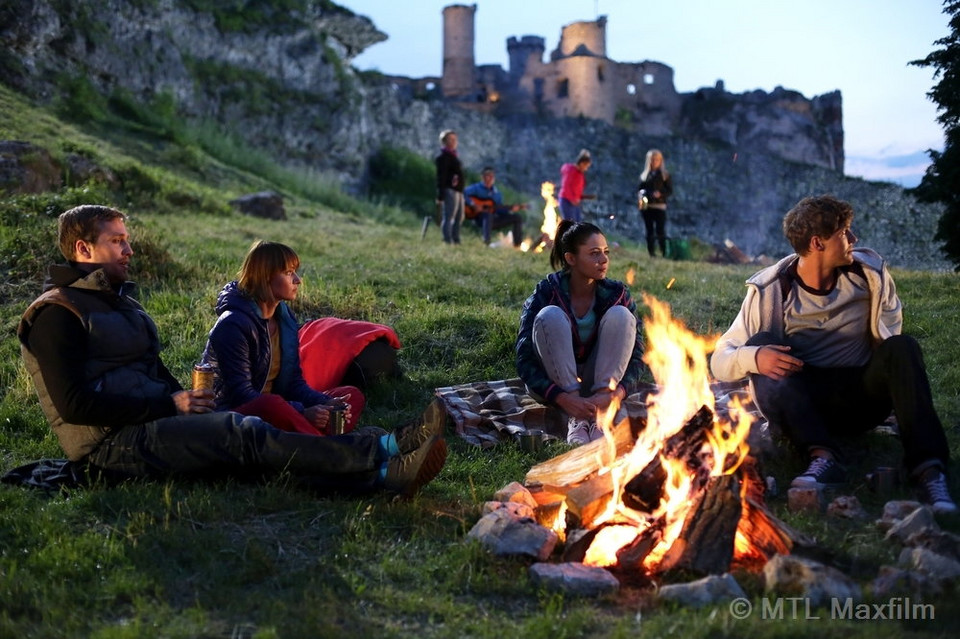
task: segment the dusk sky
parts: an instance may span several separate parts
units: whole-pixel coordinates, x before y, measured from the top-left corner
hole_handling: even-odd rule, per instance
[[[557,47],[562,26],[607,15],[607,57],[619,62],[657,61],[673,67],[675,88],[682,93],[723,82],[727,92],[771,91],[778,86],[800,92],[808,98],[838,89],[842,92],[846,174],[915,186],[928,162],[926,149],[942,149],[944,131],[936,121],[937,107],[925,96],[935,83],[932,69],[908,66],[937,48],[934,41],[949,35],[948,19],[939,0],[812,0],[789,2],[782,0],[671,0],[476,0],[475,31],[477,64],[499,64],[507,68],[506,39],[512,36],[535,35],[546,38],[546,57]],[[442,8],[455,2],[435,0],[342,0],[338,3],[370,18],[390,39],[370,47],[352,62],[356,68],[412,77],[440,76],[442,60]]]

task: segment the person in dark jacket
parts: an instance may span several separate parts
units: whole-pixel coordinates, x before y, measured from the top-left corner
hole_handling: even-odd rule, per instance
[[[225,285],[218,297],[216,308],[218,319],[209,334],[202,361],[212,365],[215,373],[214,389],[217,410],[231,410],[247,415],[257,415],[280,429],[308,434],[329,434],[330,410],[344,410],[345,433],[354,429],[364,405],[364,396],[357,387],[343,386],[321,392],[310,387],[304,379],[299,354],[298,323],[287,304],[296,298],[301,281],[297,271],[300,265],[299,257],[291,247],[275,242],[257,241],[251,246],[240,269],[238,279]]]
[[[184,390],[160,359],[160,340],[153,320],[132,296],[132,283],[126,281],[132,252],[123,212],[105,206],[83,205],[64,212],[59,218],[59,246],[69,264],[52,266],[42,294],[28,306],[17,329],[25,366],[33,380],[42,409],[68,458],[110,478],[230,475],[253,479],[287,472],[307,486],[322,491],[362,492],[383,490],[407,497],[438,474],[446,459],[442,419],[422,419],[385,436],[359,435],[319,437],[281,431],[259,418],[214,410],[213,394],[208,390]]]
[[[657,149],[650,149],[646,155],[644,169],[640,176],[637,189],[638,203],[645,224],[647,248],[650,256],[655,257],[655,244],[659,246],[661,255],[666,255],[666,235],[665,230],[667,199],[673,192],[672,178],[664,165],[662,152]]]
[[[437,204],[442,207],[442,215],[441,228],[444,243],[460,245],[460,228],[465,215],[463,190],[465,185],[462,166],[457,154],[458,138],[456,132],[451,130],[443,130],[439,137],[442,147],[438,155],[435,159],[437,186]]]
[[[643,358],[642,325],[636,315],[636,306],[623,282],[607,279],[609,248],[602,232],[595,224],[562,220],[559,225],[551,254],[551,266],[558,270],[539,282],[534,292],[523,304],[516,346],[517,372],[535,398],[560,407],[568,416],[568,443],[579,444],[604,436],[597,424],[597,413],[606,410],[613,398],[622,400],[635,388],[644,369]]]

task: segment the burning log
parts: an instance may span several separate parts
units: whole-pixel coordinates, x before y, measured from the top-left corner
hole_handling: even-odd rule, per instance
[[[706,407],[702,408],[687,422],[680,431],[666,440],[661,450],[661,455],[654,459],[637,475],[625,485],[623,500],[624,504],[636,510],[647,512],[653,511],[662,497],[664,483],[667,477],[662,465],[661,457],[683,460],[690,471],[698,474],[701,484],[705,477],[700,477],[703,464],[700,455],[706,439],[707,429],[713,426],[712,412]]]
[[[650,553],[662,539],[663,533],[663,520],[661,519],[654,525],[648,528],[637,536],[635,540],[617,552],[617,564],[621,569],[643,571],[643,562]]]
[[[599,469],[611,463],[617,458],[627,453],[636,441],[636,436],[629,420],[624,420],[612,428],[615,451],[611,451],[610,444],[606,437],[585,444],[535,466],[528,471],[523,484],[529,487],[541,487],[554,493],[566,494],[574,486],[597,473]]]
[[[742,503],[740,497],[740,480],[736,474],[710,478],[684,522],[681,533],[660,563],[661,572],[677,568],[686,569],[700,575],[721,574],[729,569],[734,553],[735,536],[742,514]]]

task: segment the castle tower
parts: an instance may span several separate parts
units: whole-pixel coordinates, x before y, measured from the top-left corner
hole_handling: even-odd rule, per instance
[[[553,60],[574,55],[592,55],[600,57],[606,57],[606,16],[601,16],[595,21],[575,22],[563,27],[557,49],[552,54]]]
[[[529,60],[535,60],[542,63],[545,47],[545,41],[542,37],[526,35],[521,38],[511,37],[507,39],[507,47],[509,62],[509,74],[512,79],[517,80],[526,73]]]
[[[477,4],[471,5],[448,5],[443,10],[443,62],[441,86],[443,96],[447,98],[464,98],[472,96],[475,92],[474,21]]]

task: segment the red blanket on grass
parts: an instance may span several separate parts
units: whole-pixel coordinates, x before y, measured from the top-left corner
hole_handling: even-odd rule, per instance
[[[401,343],[393,328],[369,322],[343,319],[331,317],[308,321],[299,330],[299,352],[304,378],[310,387],[322,391],[339,385],[351,362],[367,345],[379,338],[385,338],[392,347],[399,350]]]

